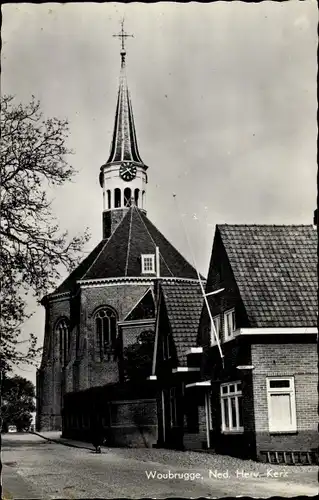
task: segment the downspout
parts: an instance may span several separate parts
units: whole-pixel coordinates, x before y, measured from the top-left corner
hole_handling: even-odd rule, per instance
[[[207,446],[208,450],[210,447],[210,418],[209,399],[209,392],[207,389],[205,392],[205,406],[206,424],[206,430]]]

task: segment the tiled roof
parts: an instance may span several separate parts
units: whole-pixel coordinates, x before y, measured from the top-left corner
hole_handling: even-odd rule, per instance
[[[299,327],[316,326],[318,306],[317,301],[317,231],[310,225],[218,225],[217,229],[220,233],[242,299],[252,327]]]
[[[197,278],[196,271],[173,246],[168,241],[149,220],[144,213],[133,206],[127,213],[112,235],[106,243],[99,255],[93,264],[83,277],[83,279],[98,279],[116,277],[133,277],[146,276],[141,273],[141,254],[155,254],[155,249],[158,245],[160,254],[160,273],[161,277],[166,277]]]
[[[141,273],[141,254],[155,254],[155,247],[159,246],[160,260],[160,277],[197,279],[196,271],[148,219],[145,214],[132,206],[108,240],[102,240],[92,252],[53,293],[61,293],[69,291],[76,281],[82,279],[86,280],[125,277],[140,277],[145,276],[154,277],[154,275],[146,275]]]
[[[178,362],[179,366],[186,365],[186,351],[192,347],[196,346],[196,342],[200,316],[203,304],[203,296],[198,282],[189,283],[191,282],[167,282],[160,284],[163,294],[172,335],[177,352]]]
[[[70,291],[74,286],[77,280],[81,279],[84,274],[87,270],[92,264],[103,247],[106,241],[107,240],[101,240],[97,246],[93,250],[70,274],[54,292],[54,294],[64,293]]]

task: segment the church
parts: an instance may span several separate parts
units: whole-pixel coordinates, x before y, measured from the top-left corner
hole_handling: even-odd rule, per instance
[[[65,395],[80,393],[89,389],[105,386],[114,387],[123,382],[124,376],[121,366],[121,352],[141,337],[154,334],[157,298],[159,291],[159,282],[182,287],[198,287],[198,277],[196,271],[152,223],[147,217],[146,206],[149,167],[143,162],[139,152],[131,99],[128,88],[126,74],[126,53],[124,42],[126,35],[122,26],[120,37],[122,42],[120,76],[113,135],[108,160],[100,167],[99,180],[103,195],[102,240],[54,292],[44,297],[42,303],[45,309],[45,329],[42,360],[37,376],[37,430],[58,430],[62,428],[62,413]],[[146,399],[154,406],[154,387],[151,383],[152,398]]]

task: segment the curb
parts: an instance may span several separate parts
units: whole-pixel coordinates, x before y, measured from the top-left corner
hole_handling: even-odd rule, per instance
[[[74,448],[90,450],[90,451],[94,451],[94,449],[86,446],[77,445],[69,442],[70,441],[66,441],[62,440],[65,438],[56,439],[47,437],[37,432],[34,431],[29,433],[32,434],[36,435],[49,442],[49,443],[52,442],[66,446]]]

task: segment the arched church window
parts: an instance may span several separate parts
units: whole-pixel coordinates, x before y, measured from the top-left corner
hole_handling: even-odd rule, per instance
[[[111,206],[111,191],[109,190],[107,190],[108,207],[110,210]]]
[[[139,196],[139,189],[137,189],[139,188],[135,189],[134,196],[135,200],[135,204],[138,208]]]
[[[101,359],[102,359],[105,354],[113,350],[115,347],[117,331],[117,317],[115,312],[110,308],[106,307],[101,309],[96,313],[95,318],[95,329],[96,335],[97,351]]]
[[[58,336],[59,350],[59,354],[60,362],[62,366],[65,366],[69,352],[70,343],[69,328],[69,323],[67,319],[63,318],[58,321],[58,322],[56,326],[56,331]]]
[[[125,188],[124,193],[124,205],[126,206],[130,206],[131,194],[131,189],[129,188]]]
[[[144,208],[145,204],[145,191],[142,191],[142,208]]]
[[[114,191],[114,204],[115,208],[117,208],[121,207],[121,190],[118,188],[117,187]]]

